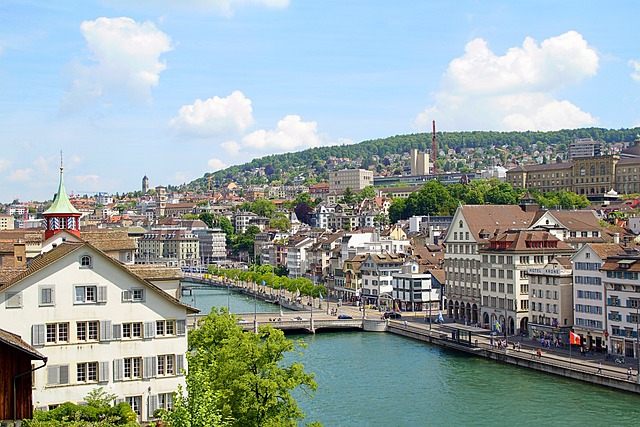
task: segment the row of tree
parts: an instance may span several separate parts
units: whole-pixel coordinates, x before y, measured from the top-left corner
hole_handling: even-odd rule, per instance
[[[446,186],[436,180],[429,181],[419,190],[411,194],[405,199],[394,199],[389,210],[389,218],[392,223],[418,215],[438,215],[449,216],[454,214],[459,204],[492,204],[496,205],[517,204],[525,193],[523,189],[515,189],[508,183],[493,179],[472,181],[469,185],[457,184]],[[589,202],[586,196],[567,191],[543,193],[533,190],[530,193],[538,205],[550,208],[577,209],[589,206]]]

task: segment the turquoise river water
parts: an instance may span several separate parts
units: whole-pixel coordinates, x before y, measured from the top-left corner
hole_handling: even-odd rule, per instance
[[[339,332],[291,336],[308,344],[301,355],[289,355],[288,361],[300,361],[308,372],[315,372],[318,389],[312,398],[299,391],[295,393],[300,406],[307,415],[306,422],[319,421],[327,427],[434,426],[640,426],[640,396],[629,394],[472,357],[387,333]],[[206,313],[212,305],[227,307],[227,292],[219,290],[196,290],[196,306]],[[229,298],[232,312],[254,312],[253,299],[231,293]],[[258,311],[278,311],[276,306],[258,301]],[[182,302],[191,303],[193,297],[185,296]]]

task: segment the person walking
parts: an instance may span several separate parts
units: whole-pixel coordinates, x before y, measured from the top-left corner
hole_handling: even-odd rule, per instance
[[[602,374],[602,366],[601,361],[598,365],[597,374]]]
[[[633,373],[632,374],[632,369],[633,368],[629,367],[627,373],[627,379],[630,380],[631,380]]]

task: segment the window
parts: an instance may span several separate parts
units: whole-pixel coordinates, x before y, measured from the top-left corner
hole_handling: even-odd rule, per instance
[[[143,301],[144,299],[144,290],[142,289],[133,289],[132,292],[132,300],[135,301]]]
[[[82,322],[77,322],[76,327],[76,336],[78,341],[98,340],[98,321],[84,321]]]
[[[80,259],[80,267],[83,268],[91,268],[92,264],[92,260],[91,256],[87,255],[83,255]]]
[[[158,395],[158,408],[169,410],[169,411],[173,409],[173,394],[171,393],[164,393]]]
[[[5,307],[8,308],[21,308],[22,306],[22,296],[21,292],[5,292]]]
[[[52,365],[47,368],[47,385],[60,385],[69,384],[69,365]]]
[[[171,320],[162,320],[156,322],[156,336],[175,335],[175,321]]]
[[[53,286],[39,286],[39,306],[50,306],[54,305],[54,291]]]
[[[157,359],[157,375],[175,375],[175,355],[159,355]]]
[[[75,291],[75,304],[93,303],[97,302],[97,286],[76,286]]]
[[[77,363],[77,373],[76,378],[77,382],[98,382],[98,362],[87,362],[85,363]]]
[[[142,323],[123,323],[122,326],[122,337],[131,339],[134,338],[142,338]]]
[[[141,371],[142,359],[138,357],[139,358],[125,358],[123,362],[124,369],[123,374],[124,379],[134,379],[141,378]]]
[[[56,343],[67,343],[69,339],[68,333],[69,325],[68,323],[54,323],[50,324],[46,324],[46,342],[51,344]]]
[[[141,415],[142,396],[128,396],[130,397],[125,397],[125,401],[129,404],[131,408],[137,415]]]

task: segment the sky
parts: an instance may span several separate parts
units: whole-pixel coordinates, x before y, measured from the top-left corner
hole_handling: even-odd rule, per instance
[[[548,1],[390,0],[2,0],[0,10],[0,202],[50,200],[57,188],[61,155],[68,194],[118,193],[140,190],[142,177],[148,175],[151,187],[184,184],[211,172],[269,154],[299,151],[310,147],[353,143],[396,135],[430,131],[434,119],[438,131],[509,130],[553,130],[584,127],[629,128],[640,125],[640,38],[637,24],[640,5],[634,0],[621,0],[614,3],[586,0]]]

